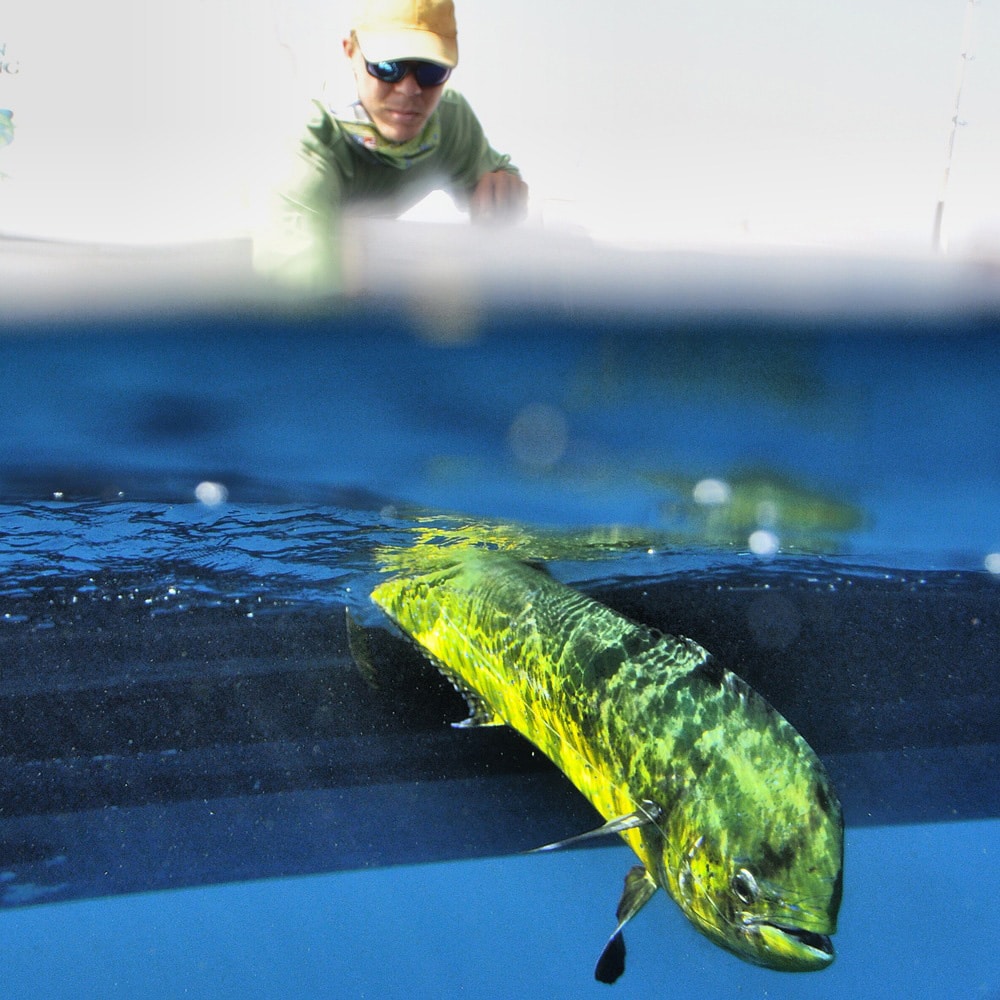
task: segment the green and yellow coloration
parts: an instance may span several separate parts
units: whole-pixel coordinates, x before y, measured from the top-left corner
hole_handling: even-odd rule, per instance
[[[789,723],[743,681],[720,666],[697,643],[642,627],[508,555],[472,546],[416,546],[386,560],[401,572],[376,588],[371,598],[429,654],[471,703],[470,725],[507,723],[546,753],[609,822],[597,832],[619,832],[643,864],[629,872],[614,932],[595,972],[599,979],[612,982],[625,967],[621,928],[663,886],[702,933],[746,960],[779,970],[817,970],[830,964],[834,954],[828,935],[834,932],[841,897],[843,825],[840,804],[815,753]]]

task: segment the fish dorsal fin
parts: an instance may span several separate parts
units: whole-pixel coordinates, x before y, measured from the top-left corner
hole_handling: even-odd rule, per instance
[[[522,559],[521,561],[526,565],[535,571],[543,574],[551,579],[554,579],[548,565],[542,560]]]
[[[658,886],[643,866],[639,865],[630,869],[626,876],[624,890],[616,910],[618,923],[601,954],[595,967],[594,975],[596,980],[609,984],[614,982],[624,973],[626,952],[622,930],[626,923],[635,916],[656,892]]]
[[[453,728],[475,728],[505,725],[504,721],[493,712],[486,703],[471,692],[462,688],[458,688],[465,698],[470,710],[470,715],[465,719],[451,724]]]
[[[654,803],[648,800],[643,800],[638,809],[628,814],[611,819],[600,827],[575,836],[534,849],[532,853],[542,852],[559,849],[592,839],[618,833],[656,823],[662,811]]]
[[[469,716],[463,720],[451,723],[452,728],[459,728],[463,729],[505,725],[504,720],[496,715],[484,699],[468,685],[464,681],[460,675],[453,670],[444,661],[426,651],[422,650],[434,664],[442,675],[450,682],[453,687],[465,700],[469,710]]]

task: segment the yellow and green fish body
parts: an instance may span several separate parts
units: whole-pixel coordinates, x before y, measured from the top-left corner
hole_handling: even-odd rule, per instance
[[[428,547],[400,558],[401,573],[376,587],[371,598],[426,651],[471,703],[470,724],[506,723],[524,735],[555,763],[631,846],[643,865],[629,872],[608,966],[625,963],[620,930],[660,886],[666,889],[700,931],[745,959],[777,969],[804,970],[826,967],[834,956],[828,936],[835,930],[841,891],[843,825],[839,803],[818,758],[797,732],[766,701],[691,640],[665,635],[634,623],[511,556],[470,546]],[[620,973],[599,966],[597,977],[610,981]]]

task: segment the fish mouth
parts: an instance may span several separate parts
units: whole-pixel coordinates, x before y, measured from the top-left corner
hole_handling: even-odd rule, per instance
[[[826,935],[785,924],[762,921],[754,924],[763,946],[762,963],[774,968],[792,971],[806,971],[824,968],[832,962],[835,956],[834,948],[830,938]]]

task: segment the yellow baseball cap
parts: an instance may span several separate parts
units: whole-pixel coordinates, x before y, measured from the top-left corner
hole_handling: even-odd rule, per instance
[[[458,61],[457,30],[452,0],[364,0],[355,21],[354,28],[361,50],[368,61],[376,62],[409,59],[427,60],[454,68]]]

